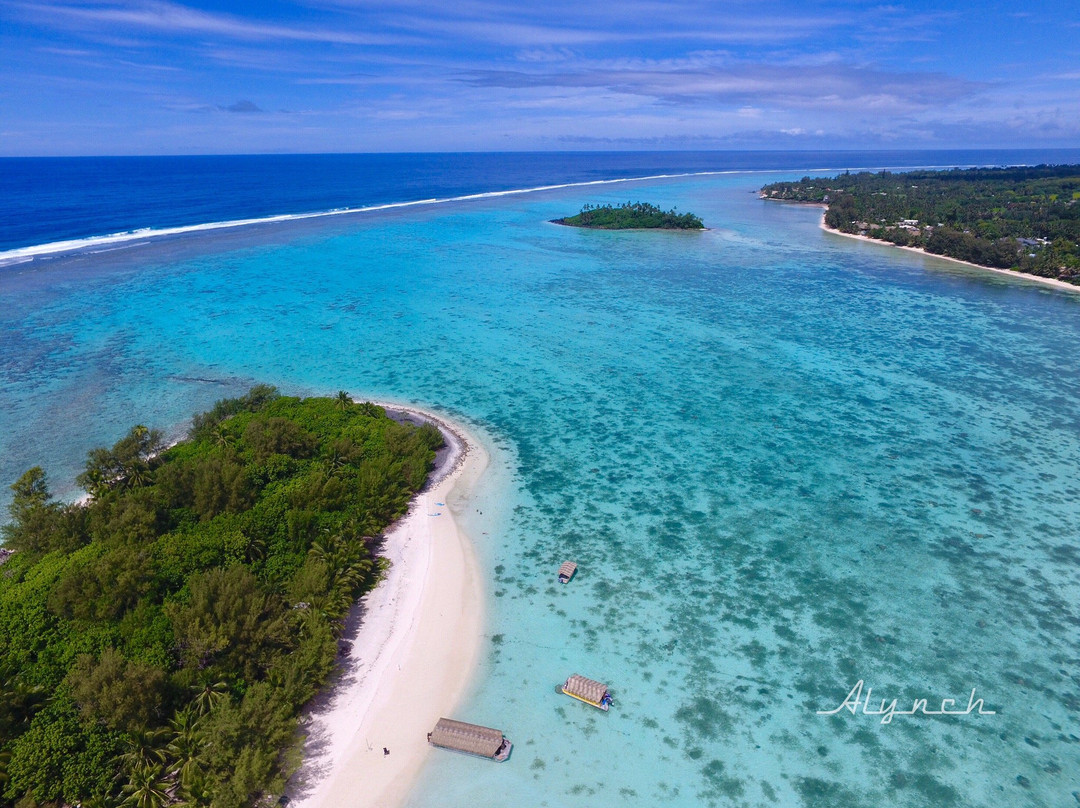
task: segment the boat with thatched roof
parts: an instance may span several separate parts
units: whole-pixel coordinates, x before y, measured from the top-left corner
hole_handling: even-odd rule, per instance
[[[562,693],[584,702],[602,710],[607,711],[614,701],[606,684],[575,674],[569,677],[563,685],[559,688]]]
[[[505,761],[510,755],[512,744],[500,730],[441,717],[432,732],[428,733],[427,738],[432,745],[499,761]]]
[[[577,563],[570,561],[564,561],[560,567],[558,573],[558,578],[559,582],[564,584],[570,581],[576,572],[577,568]]]

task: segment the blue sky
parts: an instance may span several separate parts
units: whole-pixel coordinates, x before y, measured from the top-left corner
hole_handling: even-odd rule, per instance
[[[544,1],[430,0],[227,3],[126,0],[75,3],[64,0],[0,0],[0,155],[591,149],[1080,147],[1080,4],[1079,0],[873,3],[840,0],[693,2],[682,0]]]

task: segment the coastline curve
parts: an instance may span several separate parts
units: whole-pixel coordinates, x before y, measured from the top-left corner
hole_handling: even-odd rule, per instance
[[[471,541],[458,526],[454,516],[463,510],[490,460],[481,442],[456,423],[430,411],[388,402],[375,402],[396,420],[434,423],[442,433],[449,448],[410,505],[408,513],[387,530],[379,554],[392,564],[380,584],[353,606],[347,622],[344,657],[340,671],[307,709],[302,725],[305,734],[304,761],[285,791],[293,808],[334,808],[341,805],[382,807],[400,805],[412,787],[430,750],[425,737],[440,716],[452,711],[461,700],[476,670],[484,621],[482,579]]]
[[[825,232],[834,235],[879,245],[903,250],[930,258],[938,259],[976,269],[981,271],[999,274],[1021,281],[1026,281],[1075,293],[1080,293],[1080,286],[1055,279],[1012,270],[981,265],[948,256],[928,252],[922,248],[898,245],[891,242],[866,236],[844,232],[826,225],[825,220],[827,206],[813,205],[824,207],[819,225],[820,229]]]

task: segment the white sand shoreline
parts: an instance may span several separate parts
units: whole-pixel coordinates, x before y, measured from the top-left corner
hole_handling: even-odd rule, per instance
[[[291,808],[394,808],[402,803],[415,781],[430,750],[425,737],[440,716],[451,715],[464,694],[477,665],[484,622],[482,580],[470,540],[460,531],[453,517],[467,506],[473,489],[489,462],[481,442],[433,413],[391,403],[379,403],[389,411],[408,414],[437,424],[450,446],[449,455],[411,505],[408,513],[387,531],[381,554],[392,562],[385,579],[355,607],[349,621],[363,621],[349,641],[341,674],[306,713],[303,727],[307,737],[304,763],[287,788]]]
[[[982,271],[996,273],[1008,276],[1015,279],[1046,285],[1076,293],[1080,293],[1080,286],[1054,279],[1011,270],[984,266],[947,256],[930,253],[919,247],[896,245],[891,242],[866,236],[848,233],[829,227],[825,223],[826,205],[818,205],[814,203],[794,203],[798,204],[813,204],[818,207],[824,208],[819,225],[822,230],[828,233],[853,239],[909,251],[917,254],[974,268]]]

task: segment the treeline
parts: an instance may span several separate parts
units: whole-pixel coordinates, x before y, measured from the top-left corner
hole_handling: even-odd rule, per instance
[[[601,206],[584,205],[580,213],[570,217],[554,220],[556,223],[578,227],[604,229],[685,229],[701,230],[704,226],[701,219],[692,213],[678,214],[675,210],[665,211],[652,204],[640,202],[628,202],[618,206],[605,205]]]
[[[90,496],[83,504],[54,502],[41,468],[30,469],[12,486],[11,521],[2,528],[6,547],[15,551],[0,568],[0,805],[21,807],[70,805],[148,808],[171,805],[239,808],[269,801],[279,794],[299,758],[298,713],[335,666],[343,618],[357,597],[375,584],[381,570],[370,549],[372,539],[405,510],[413,494],[422,486],[443,438],[436,427],[399,425],[374,404],[354,404],[345,392],[334,398],[286,398],[264,385],[195,417],[188,440],[166,449],[159,432],[138,426],[110,449],[94,449],[79,480]]]
[[[804,178],[798,182],[776,183],[762,188],[764,198],[827,204],[826,225],[839,231],[867,236],[990,267],[1006,268],[1080,284],[1080,165],[1013,168],[843,174],[833,178]]]

